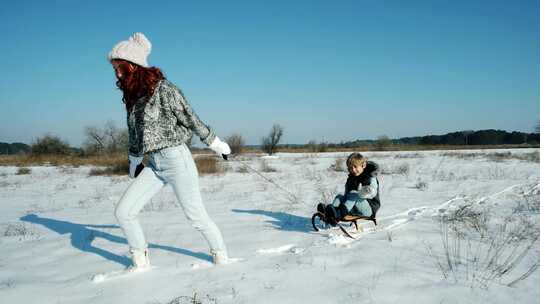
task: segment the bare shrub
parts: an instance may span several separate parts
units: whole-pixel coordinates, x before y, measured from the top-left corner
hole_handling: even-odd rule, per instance
[[[318,162],[319,156],[317,154],[313,153],[309,153],[304,157],[310,165],[316,165]]]
[[[308,180],[316,182],[321,182],[323,178],[323,177],[320,173],[320,172],[313,168],[308,168],[305,170],[303,170],[305,178]]]
[[[310,152],[317,153],[327,152],[329,147],[329,144],[326,142],[316,143],[318,142],[314,140],[310,140],[307,145],[307,147]]]
[[[419,190],[422,191],[424,191],[428,188],[428,184],[426,182],[419,180],[418,180],[414,187]]]
[[[392,168],[386,165],[382,165],[381,167],[380,165],[380,173],[385,175],[389,175],[394,174],[396,173],[392,170]]]
[[[82,200],[79,200],[77,203],[78,208],[84,209],[88,209],[92,207],[96,204],[94,200],[90,199],[86,199]]]
[[[486,156],[488,154],[482,153],[477,153],[459,152],[444,152],[440,154],[443,157],[452,157],[460,159],[472,159],[477,158],[482,156]]]
[[[224,169],[215,157],[204,156],[202,157],[196,157],[195,161],[198,171],[200,175],[213,174],[219,174],[224,173]]]
[[[36,155],[52,154],[59,155],[66,155],[70,153],[71,149],[66,141],[63,140],[56,136],[50,135],[52,134],[49,134],[37,139],[36,142],[31,145],[31,154]]]
[[[27,175],[31,173],[31,169],[26,167],[22,167],[18,168],[18,169],[16,174],[19,175]]]
[[[117,163],[109,165],[104,168],[95,168],[90,170],[89,175],[90,176],[102,176],[127,175],[129,172],[129,163],[127,159],[123,159],[125,160],[119,160]]]
[[[408,176],[410,171],[410,167],[409,164],[406,163],[391,167],[383,166],[381,170],[382,175],[383,174],[387,174],[391,175],[398,174],[406,176]]]
[[[393,235],[393,231],[391,230],[387,230],[387,240],[390,242],[392,242],[394,238]]]
[[[397,167],[397,173],[403,175],[409,175],[410,168],[409,164],[405,163],[406,164],[402,164]]]
[[[225,188],[225,184],[222,180],[221,182],[210,183],[208,186],[208,187],[203,188],[203,191],[206,193],[214,194],[223,191]]]
[[[61,173],[66,174],[73,174],[74,172],[74,171],[73,167],[63,166],[62,166],[58,168]]]
[[[487,168],[485,176],[489,179],[492,180],[502,180],[507,178],[508,177],[508,173],[504,169],[500,167],[496,164],[493,164]]]
[[[177,204],[176,199],[169,200],[165,199],[154,198],[150,200],[150,202],[145,205],[141,211],[142,212],[144,213],[149,212],[159,212],[166,211],[168,210],[177,208]]]
[[[227,142],[231,149],[231,153],[237,155],[242,153],[245,145],[245,141],[243,137],[239,134],[234,134],[230,136],[226,138],[225,137],[225,142]]]
[[[260,171],[263,172],[268,173],[273,172],[277,172],[277,168],[276,170],[275,168],[270,166],[265,160],[262,160],[260,163]]]
[[[39,236],[39,233],[32,226],[32,225],[25,223],[15,222],[17,223],[9,223],[5,229],[3,233],[4,238],[5,237],[16,237],[20,239],[18,240],[22,240],[32,238]]]
[[[303,192],[301,185],[291,185],[286,189],[280,186],[276,182],[271,182],[276,186],[282,190],[285,190],[279,192],[279,197],[288,204],[285,210],[291,213],[294,209],[299,207],[301,204],[305,204],[302,194]],[[296,222],[292,215],[288,215],[285,221],[285,225],[296,225],[300,223]]]
[[[2,289],[6,289],[13,288],[15,286],[15,282],[12,278],[8,278],[1,282],[0,283],[0,290]]]
[[[454,172],[449,172],[441,170],[437,170],[433,173],[432,177],[434,181],[453,181],[457,179],[457,177]]]
[[[463,206],[449,215],[443,216],[440,220],[440,232],[442,248],[441,254],[435,253],[432,246],[428,246],[428,253],[434,260],[444,279],[451,280],[455,282],[464,281],[469,283],[471,288],[478,287],[487,289],[493,282],[500,282],[512,286],[525,279],[538,269],[540,260],[536,259],[520,276],[507,280],[512,272],[520,265],[540,238],[540,230],[526,217],[506,216],[501,222],[499,219],[491,221],[490,216],[485,214],[486,210],[474,210],[469,206]]]
[[[322,153],[327,152],[329,150],[329,146],[328,142],[322,142],[317,145],[317,152]]]
[[[314,153],[318,152],[317,149],[317,142],[314,140],[310,140],[307,144],[307,148],[310,152]]]
[[[199,297],[199,295],[195,292],[193,296],[180,296],[173,299],[168,302],[164,303],[167,304],[218,304],[218,303],[217,299],[207,294],[205,297]],[[159,302],[154,302],[151,304],[162,304]]]
[[[103,128],[92,126],[85,127],[85,132],[86,138],[83,144],[83,149],[87,155],[92,155],[104,153],[118,152],[127,150],[128,146],[128,129],[118,129],[113,121],[108,121]]]
[[[394,158],[401,159],[418,158],[423,158],[424,156],[419,153],[409,153],[407,154],[398,154],[394,155]]]
[[[519,201],[514,211],[515,213],[526,212],[535,213],[539,213],[540,211],[540,188],[536,188],[531,191],[527,193],[523,193],[522,197],[523,199]]]
[[[536,163],[540,163],[540,151],[535,151],[528,153],[522,153],[518,154],[509,151],[505,152],[485,153],[487,152],[479,153],[455,152],[445,152],[440,154],[441,156],[446,157],[452,157],[465,160],[477,158],[481,157],[486,158],[491,161],[497,162],[501,162],[514,159],[519,160]]]
[[[503,161],[515,159],[530,162],[536,163],[540,163],[540,152],[536,151],[528,153],[518,154],[514,154],[509,151],[507,152],[498,152],[490,154],[487,156],[489,160],[497,162],[501,162]]]
[[[262,150],[270,155],[274,154],[276,151],[277,146],[279,143],[283,135],[284,130],[282,126],[278,124],[274,124],[268,136],[262,138]]]
[[[57,192],[65,190],[69,188],[70,186],[68,185],[72,182],[69,180],[68,181],[58,184],[54,187],[55,192]]]
[[[249,173],[249,171],[247,167],[243,165],[239,167],[236,170],[237,173]]]
[[[487,154],[487,158],[492,161],[498,162],[502,162],[506,160],[510,160],[514,158],[511,152],[509,151],[507,152],[498,152]]]
[[[335,163],[331,165],[329,169],[338,172],[346,172],[345,159],[341,158],[336,158],[334,162]]]
[[[92,154],[102,152],[106,149],[105,137],[103,133],[99,128],[92,126],[86,126],[85,129],[86,140],[83,147],[87,154]]]
[[[473,202],[470,201],[463,205],[459,206],[454,210],[453,210],[446,215],[444,220],[451,225],[452,229],[457,232],[460,229],[467,229],[470,233],[470,231],[478,233],[481,239],[487,235],[489,227],[488,225],[491,218],[491,212],[486,208],[481,209],[475,208]]]
[[[337,194],[337,190],[330,188],[326,188],[320,185],[318,185],[319,193],[318,192],[319,196],[317,203],[328,204],[332,203]]]
[[[516,155],[517,158],[524,161],[536,163],[540,163],[540,153],[539,151],[535,151],[533,152],[527,153],[520,155]]]
[[[384,135],[380,136],[379,136],[375,143],[375,146],[376,150],[380,151],[384,151],[389,149],[391,147],[392,143],[392,142],[388,136]]]

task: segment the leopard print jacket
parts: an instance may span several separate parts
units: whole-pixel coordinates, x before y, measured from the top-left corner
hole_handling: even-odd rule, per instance
[[[213,130],[202,122],[193,110],[180,90],[168,80],[164,79],[159,82],[153,94],[150,98],[146,97],[139,99],[127,114],[127,121],[129,137],[129,144],[128,153],[133,156],[142,156],[147,153],[162,149],[168,147],[175,146],[190,142],[193,132],[200,137],[201,141],[208,145],[210,145],[216,136]]]

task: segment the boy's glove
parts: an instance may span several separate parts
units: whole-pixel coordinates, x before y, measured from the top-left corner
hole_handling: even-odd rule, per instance
[[[226,142],[223,142],[216,136],[214,140],[209,147],[218,154],[221,155],[227,155],[231,153],[231,150],[229,146]]]
[[[143,157],[138,157],[129,155],[128,160],[129,158],[129,175],[131,178],[135,178],[140,172],[144,167],[144,165],[142,163]]]

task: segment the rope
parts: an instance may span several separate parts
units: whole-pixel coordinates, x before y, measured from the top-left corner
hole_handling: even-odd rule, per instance
[[[252,171],[265,180],[269,182],[292,197],[296,197],[296,195],[295,195],[270,179],[261,174],[260,172],[254,169],[250,166],[246,164],[241,164]]]

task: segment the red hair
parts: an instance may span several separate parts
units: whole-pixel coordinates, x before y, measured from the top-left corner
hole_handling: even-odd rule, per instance
[[[123,77],[118,79],[116,83],[117,87],[123,92],[123,96],[122,100],[126,107],[126,110],[130,111],[136,101],[142,97],[148,97],[152,96],[159,80],[165,79],[165,77],[160,69],[155,67],[146,68],[125,60],[114,59],[113,61],[117,63]]]

